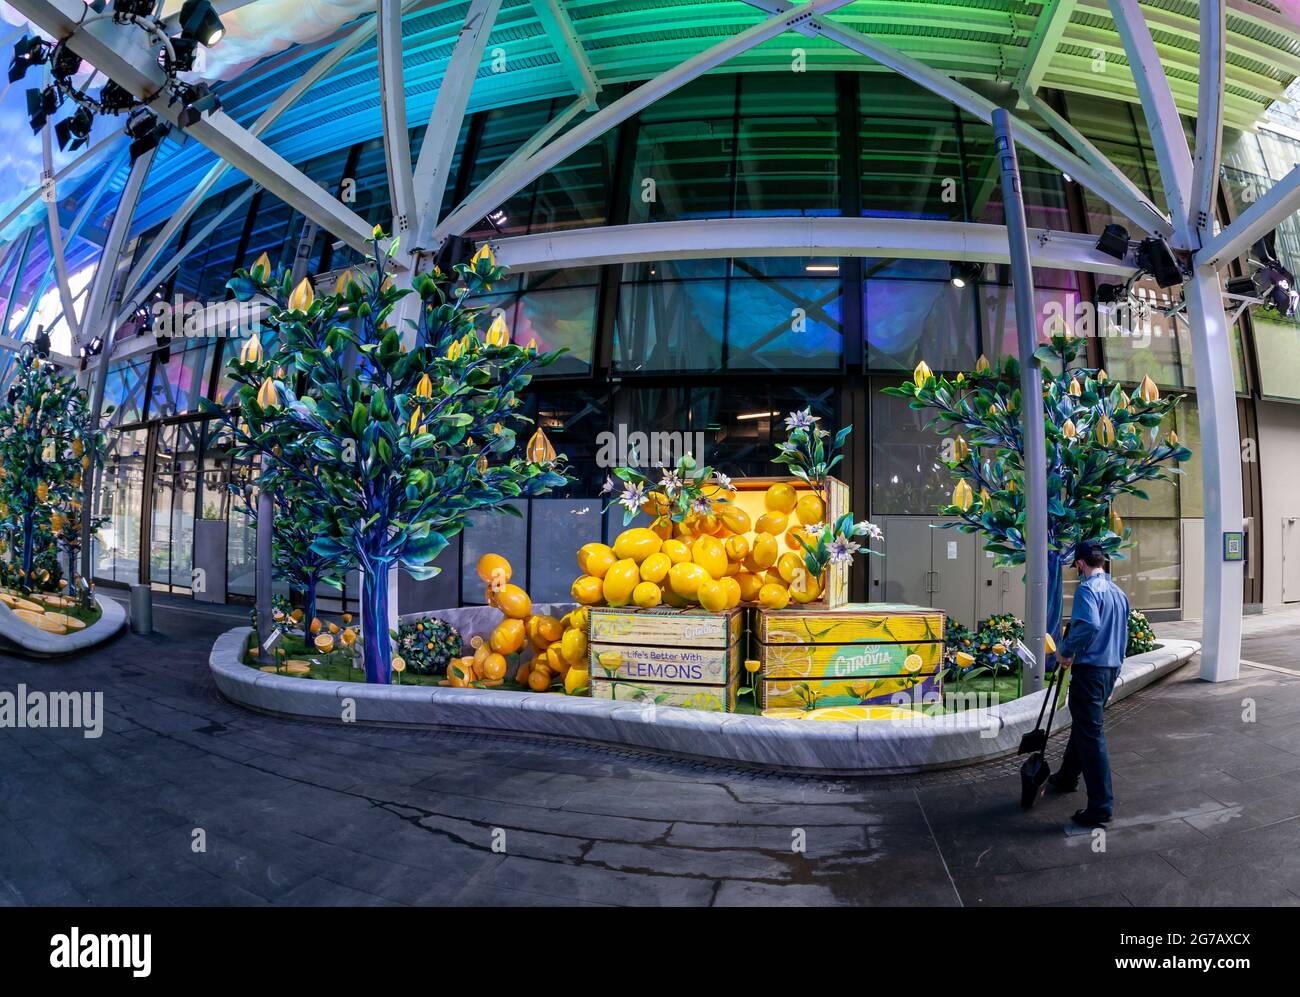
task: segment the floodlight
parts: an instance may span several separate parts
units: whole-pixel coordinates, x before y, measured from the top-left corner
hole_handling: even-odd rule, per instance
[[[195,40],[209,48],[218,44],[224,35],[224,26],[214,7],[209,0],[186,0],[182,7],[179,20],[183,37]]]
[[[1139,244],[1137,255],[1138,267],[1152,276],[1162,289],[1180,285],[1183,280],[1183,272],[1168,243],[1161,236],[1149,236]]]
[[[74,151],[87,143],[92,128],[94,117],[92,112],[87,107],[80,107],[73,115],[56,123],[55,130],[60,150],[67,151]]]
[[[1120,224],[1113,223],[1105,226],[1104,230],[1097,243],[1097,249],[1116,259],[1123,260],[1128,252],[1130,237],[1128,230]]]

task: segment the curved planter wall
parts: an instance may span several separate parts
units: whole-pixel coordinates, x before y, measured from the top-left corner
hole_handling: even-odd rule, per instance
[[[0,648],[33,657],[62,657],[86,650],[114,636],[122,630],[126,623],[125,608],[115,600],[96,595],[95,599],[101,610],[101,618],[86,628],[63,635],[49,634],[21,621],[4,605],[0,602]]]
[[[788,720],[611,702],[552,694],[409,686],[380,686],[301,679],[256,670],[239,661],[251,630],[242,626],[220,636],[210,656],[210,670],[222,694],[234,702],[263,712],[341,722],[346,699],[354,704],[356,722],[535,734],[638,747],[681,756],[759,765],[769,768],[844,774],[906,772],[963,765],[1014,753],[1022,734],[1033,728],[1045,693],[1040,692],[1000,706],[943,717],[919,717],[916,721],[826,722]],[[1167,639],[1159,650],[1130,658],[1124,666],[1111,702],[1123,698],[1182,665],[1200,649],[1197,643]],[[1056,730],[1069,725],[1068,709],[1057,712]]]

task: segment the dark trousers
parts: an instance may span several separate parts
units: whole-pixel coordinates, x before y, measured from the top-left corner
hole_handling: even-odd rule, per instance
[[[1066,786],[1075,785],[1082,774],[1087,791],[1087,803],[1090,810],[1110,814],[1113,808],[1111,775],[1104,730],[1104,706],[1114,688],[1120,669],[1076,664],[1072,669],[1068,697],[1072,725],[1069,739],[1057,780]]]

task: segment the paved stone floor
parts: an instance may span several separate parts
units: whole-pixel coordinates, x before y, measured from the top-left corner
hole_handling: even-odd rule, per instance
[[[103,738],[85,740],[78,731],[0,730],[0,904],[582,904],[1287,905],[1300,903],[1300,680],[1295,649],[1300,613],[1248,619],[1244,658],[1241,680],[1216,686],[1196,681],[1196,663],[1117,706],[1109,715],[1119,817],[1103,842],[1066,828],[1078,798],[1049,798],[1028,814],[1017,808],[1016,760],[945,773],[859,780],[792,777],[527,738],[337,726],[280,720],[247,712],[219,699],[205,669],[211,641],[243,615],[158,600],[152,637],[125,636],[77,662],[41,663],[0,656],[0,689],[103,690],[107,717]],[[206,852],[191,850],[196,828],[206,835]]]

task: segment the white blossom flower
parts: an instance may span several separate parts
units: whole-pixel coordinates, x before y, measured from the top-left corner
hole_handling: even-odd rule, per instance
[[[660,488],[666,491],[674,491],[681,488],[683,481],[681,477],[675,470],[668,468],[663,471],[660,483]]]
[[[727,490],[731,490],[733,486],[732,479],[727,475],[719,471],[714,471],[714,477],[715,483],[722,489]]]
[[[883,539],[883,531],[875,524],[869,521],[864,520],[855,524],[853,528],[854,535],[861,536],[866,536],[872,540],[876,540]]]
[[[643,483],[636,482],[627,484],[617,502],[631,512],[638,511],[645,499],[645,488]]]
[[[615,482],[612,476],[606,475],[605,479],[600,491],[603,496],[611,493],[615,490]]]
[[[701,516],[706,516],[712,514],[713,508],[712,500],[707,497],[702,496],[695,499],[692,503],[691,507],[693,512]]]
[[[797,410],[789,415],[785,418],[785,424],[787,431],[793,431],[797,429],[812,429],[815,425],[818,419],[811,414],[811,408],[809,407],[801,411]]]
[[[830,558],[831,563],[840,564],[851,562],[855,553],[860,549],[860,545],[855,541],[846,537],[836,538],[829,546]]]

